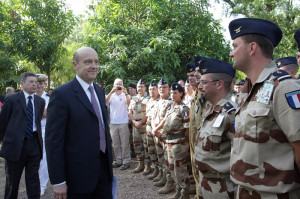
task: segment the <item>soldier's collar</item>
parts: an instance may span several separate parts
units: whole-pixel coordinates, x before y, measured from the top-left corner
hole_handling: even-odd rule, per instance
[[[276,66],[275,62],[272,61],[269,65],[266,66],[259,76],[255,83],[252,82],[253,86],[255,84],[261,83],[268,79],[268,76],[269,78],[271,74],[277,70],[277,66]]]

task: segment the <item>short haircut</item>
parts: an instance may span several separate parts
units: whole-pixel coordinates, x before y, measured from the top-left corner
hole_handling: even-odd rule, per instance
[[[296,64],[289,64],[284,66],[282,67],[284,67],[289,71],[294,70],[296,74],[298,72],[299,66]]]
[[[123,85],[123,80],[119,78],[116,78],[114,81],[114,85],[116,85],[118,81],[119,83],[121,81]]]
[[[241,36],[243,40],[247,43],[256,42],[259,46],[261,49],[264,56],[268,58],[273,58],[273,54],[274,48],[272,41],[268,38],[262,35],[256,34],[249,34]]]
[[[233,79],[229,74],[223,73],[210,73],[210,76],[212,80],[222,80],[224,83],[224,87],[226,91],[230,91],[231,89],[232,79]]]
[[[21,82],[25,82],[27,78],[27,77],[31,76],[36,77],[36,75],[34,73],[30,72],[25,72],[21,74],[20,79]]]

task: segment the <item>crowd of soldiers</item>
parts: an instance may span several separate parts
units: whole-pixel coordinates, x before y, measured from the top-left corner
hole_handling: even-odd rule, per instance
[[[298,60],[294,57],[285,57],[273,62],[273,50],[279,43],[282,37],[282,32],[278,26],[266,20],[244,18],[234,20],[229,24],[230,33],[233,40],[233,49],[230,55],[234,61],[234,65],[220,60],[197,56],[195,61],[187,64],[187,86],[191,85],[193,89],[192,97],[186,92],[181,84],[175,82],[170,85],[162,78],[157,84],[152,80],[149,86],[149,96],[145,95],[146,83],[142,79],[137,83],[138,94],[132,98],[129,107],[129,116],[133,124],[133,142],[136,155],[139,165],[131,172],[136,173],[141,172],[154,182],[153,186],[162,187],[158,190],[158,194],[166,194],[176,190],[174,195],[169,199],[188,198],[192,190],[190,184],[195,182],[197,198],[296,198],[300,198],[300,127],[298,121],[300,117],[300,81],[296,77],[300,60],[300,29],[297,30],[294,37],[299,47]],[[247,79],[235,83],[235,69],[242,71],[247,75]]]

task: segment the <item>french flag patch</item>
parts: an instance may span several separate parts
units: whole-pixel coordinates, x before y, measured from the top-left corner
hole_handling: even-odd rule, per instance
[[[188,110],[184,111],[184,116],[187,117],[189,116],[189,112],[187,111]]]
[[[298,91],[295,91],[288,93],[285,94],[287,100],[289,105],[293,108],[295,109],[299,109],[300,107],[300,90],[296,90]]]

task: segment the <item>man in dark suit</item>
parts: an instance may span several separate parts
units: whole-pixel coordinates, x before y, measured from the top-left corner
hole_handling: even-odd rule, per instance
[[[42,157],[42,149],[41,122],[42,115],[44,110],[45,102],[41,97],[34,95],[37,85],[37,79],[35,74],[28,72],[26,72],[21,75],[20,83],[23,89],[23,91],[11,95],[7,95],[4,101],[0,115],[0,141],[2,141],[2,147],[0,152],[0,156],[5,159],[6,184],[5,189],[5,199],[16,199],[18,195],[19,182],[24,168],[25,166],[25,178],[28,198],[33,199],[40,198],[40,185],[38,171],[40,161]]]
[[[75,78],[69,82],[55,89],[51,95],[48,107],[47,118],[45,141],[49,175],[53,188],[55,198],[66,198],[70,199],[75,198],[81,199],[96,198],[107,199],[112,198],[112,153],[108,122],[108,114],[105,102],[105,93],[99,86],[93,83],[99,70],[98,61],[98,55],[94,49],[87,47],[82,47],[75,52],[73,58],[73,67],[76,72]]]

